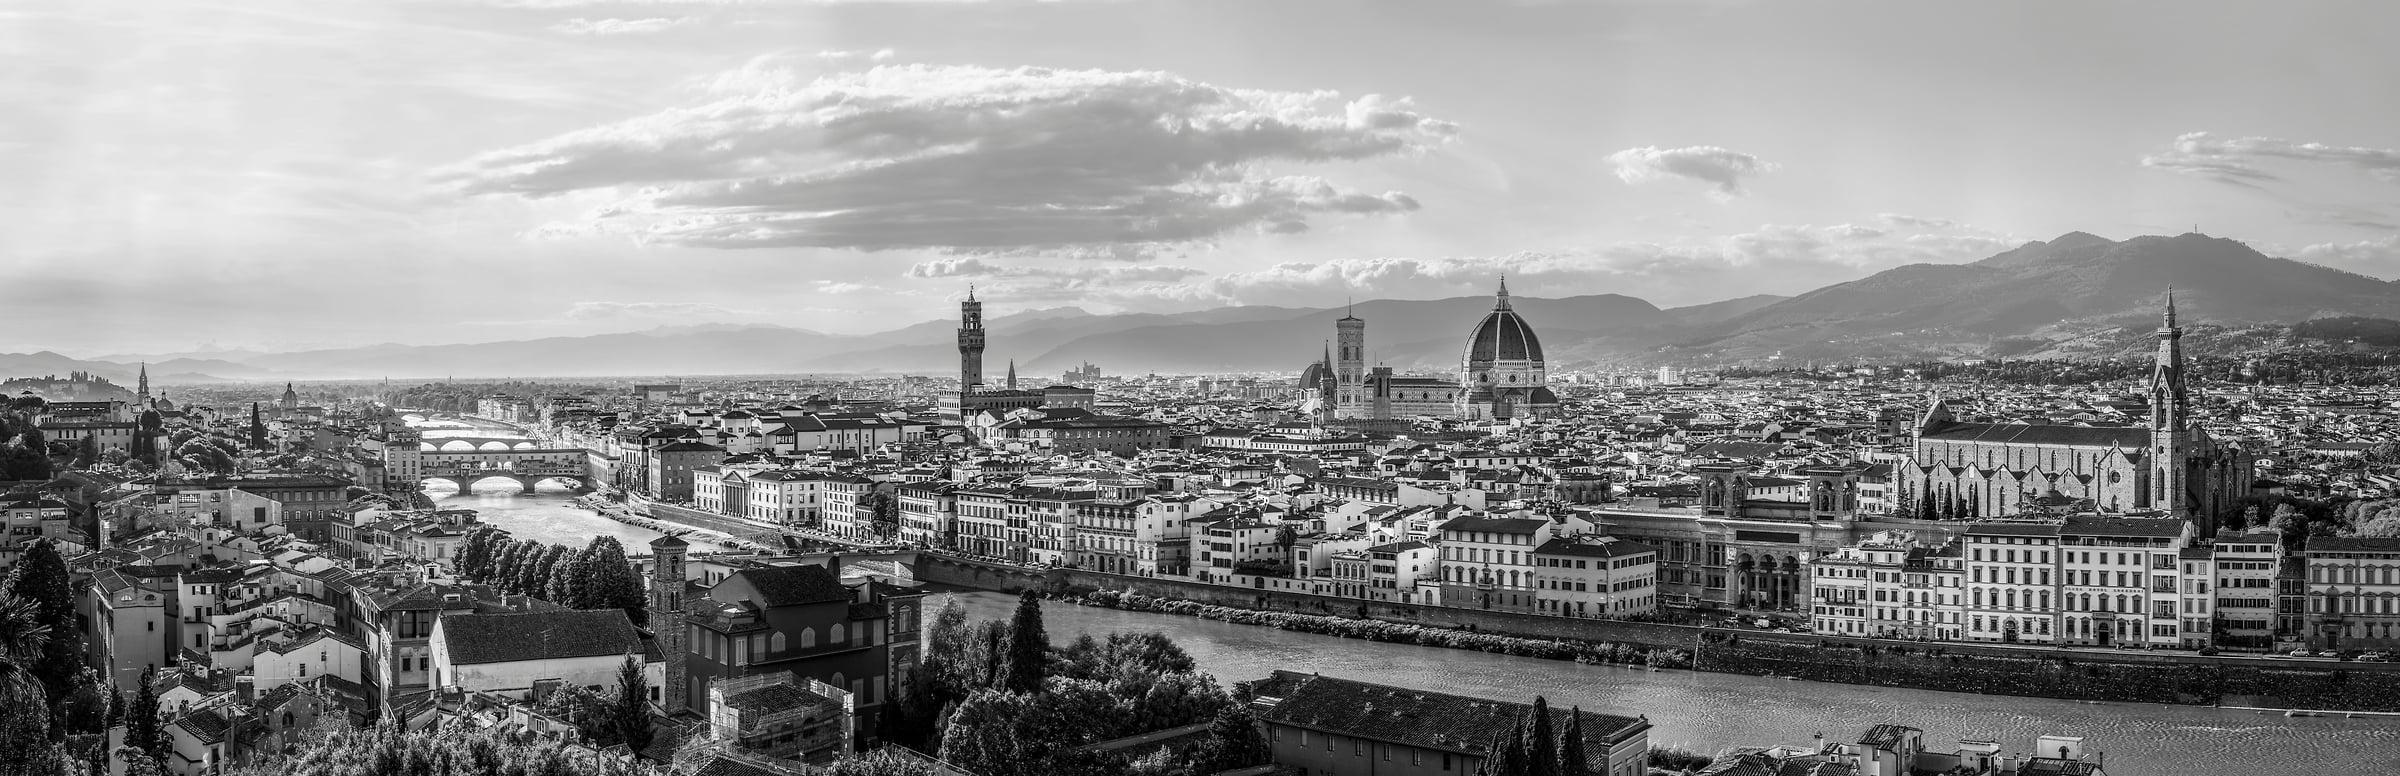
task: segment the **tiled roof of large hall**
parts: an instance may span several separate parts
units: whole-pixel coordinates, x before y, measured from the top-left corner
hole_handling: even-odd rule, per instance
[[[2074,447],[2116,447],[2137,451],[2144,449],[2149,443],[2149,429],[2139,427],[2105,427],[2019,424],[1954,423],[1937,427],[1922,434],[1922,439],[1935,440]]]

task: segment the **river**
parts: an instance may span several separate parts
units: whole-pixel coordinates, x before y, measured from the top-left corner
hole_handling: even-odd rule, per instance
[[[1264,677],[1273,669],[1312,671],[1343,678],[1517,702],[1545,694],[1551,704],[1625,715],[1646,715],[1654,727],[1649,740],[1711,754],[1729,747],[1810,743],[1814,734],[1850,740],[1878,722],[1922,728],[1928,750],[1947,753],[1961,737],[1997,741],[2006,751],[2025,752],[2041,734],[2084,736],[2086,751],[2105,752],[2108,776],[2176,776],[2214,774],[2400,774],[2400,718],[2290,718],[2254,712],[2155,704],[2090,704],[2070,701],[1819,683],[1689,671],[1657,672],[1427,647],[1351,640],[1184,617],[1045,602],[1045,626],[1054,644],[1117,631],[1160,630],[1172,637],[1223,684]],[[956,593],[971,618],[1008,618],[1017,597],[988,592]]]
[[[446,481],[429,481],[423,490],[439,509],[476,509],[480,521],[502,528],[518,539],[580,548],[601,534],[616,537],[631,555],[648,555],[647,543],[663,534],[659,532],[609,519],[571,504],[576,494],[564,484],[553,481],[541,483],[533,494],[525,494],[512,481],[492,480],[470,495],[462,496]],[[475,419],[456,421],[422,421],[409,423],[429,441],[438,445],[440,439],[457,436],[529,438],[508,425]],[[713,552],[724,548],[691,535],[685,537],[694,552]]]

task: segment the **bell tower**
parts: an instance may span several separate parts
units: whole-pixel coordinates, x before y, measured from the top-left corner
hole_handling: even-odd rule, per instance
[[[971,390],[983,383],[982,358],[986,342],[986,335],[981,304],[975,296],[971,285],[969,293],[961,305],[961,322],[957,332],[957,342],[960,359],[960,378],[962,391]]]
[[[2150,423],[2152,484],[2151,505],[2173,517],[2192,518],[2187,479],[2189,468],[2187,444],[2188,440],[2189,409],[2180,348],[2181,329],[2178,325],[2172,289],[2165,294],[2162,325],[2157,332],[2158,344],[2149,396],[2151,415]]]
[[[1336,404],[1340,417],[1363,417],[1366,403],[1366,321],[1355,316],[1353,311],[1337,321],[1337,359],[1332,366],[1337,382]]]
[[[665,677],[660,696],[663,711],[671,717],[691,706],[687,696],[685,628],[684,621],[685,561],[689,543],[670,534],[650,541],[654,568],[648,583],[647,623],[665,660]]]

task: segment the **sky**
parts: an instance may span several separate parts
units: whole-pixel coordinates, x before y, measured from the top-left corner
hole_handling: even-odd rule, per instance
[[[992,315],[1069,305],[1097,313],[1488,294],[1504,274],[1516,295],[1627,294],[1668,308],[1764,293],[1790,295],[1911,262],[1964,262],[2074,230],[2121,238],[2197,230],[2386,280],[2400,278],[2399,3],[1569,1],[1265,0],[978,2],[828,0],[17,0],[0,12],[0,353],[50,349],[78,356],[528,339],[702,323],[762,323],[858,334],[951,315],[971,285]]]

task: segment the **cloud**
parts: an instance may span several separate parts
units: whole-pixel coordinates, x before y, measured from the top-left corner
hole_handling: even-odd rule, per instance
[[[707,303],[673,302],[631,302],[586,301],[573,303],[564,314],[565,319],[583,321],[639,319],[681,320],[688,321],[754,317],[759,314],[753,311],[737,310]]]
[[[2345,166],[2389,182],[2400,183],[2400,150],[2294,142],[2279,138],[2257,137],[2224,138],[2202,131],[2179,135],[2165,150],[2144,156],[2141,161],[2144,166],[2208,178],[2230,184],[2256,187],[2257,182],[2281,180],[2281,176],[2258,167],[2262,160],[2285,160]]]
[[[1714,146],[1697,146],[1669,149],[1647,146],[1618,151],[1607,158],[1615,166],[1617,176],[1630,185],[1679,178],[1701,181],[1713,185],[1712,197],[1723,200],[1744,194],[1743,179],[1775,170],[1777,165],[1763,161],[1752,155]]]
[[[550,27],[550,31],[571,35],[592,35],[599,36],[645,34],[662,32],[678,27],[697,23],[702,20],[698,17],[655,18],[629,19],[608,18],[596,19],[573,18]]]
[[[1353,294],[1383,297],[1424,298],[1488,292],[1503,274],[1519,292],[1550,296],[1617,292],[1652,298],[1690,295],[1694,289],[1708,289],[1705,301],[1752,293],[1790,293],[1848,277],[1910,263],[1951,263],[1987,257],[2023,242],[2000,234],[1955,224],[1906,234],[1842,223],[1831,227],[1768,225],[1749,232],[1666,242],[1628,241],[1593,247],[1487,256],[1427,258],[1385,257],[1283,263],[1258,271],[1230,273],[1157,291],[1159,298],[1197,305],[1243,304],[1318,305]]]
[[[2285,257],[2294,259],[2387,278],[2400,271],[2400,234],[2381,238],[2344,243],[2325,243],[2308,245],[2288,252]]]
[[[631,224],[638,239],[678,245],[726,248],[783,247],[944,250],[954,252],[1071,251],[1110,246],[1203,243],[1239,231],[1298,233],[1322,216],[1395,214],[1417,210],[1418,202],[1402,192],[1358,192],[1316,176],[1276,174],[1267,165],[1350,162],[1417,153],[1451,139],[1455,125],[1421,113],[1406,98],[1224,88],[1163,73],[906,65],[806,79],[794,68],[763,60],[706,82],[710,101],[484,154],[436,176],[466,193],[541,198],[582,191],[612,191],[624,201],[594,218]]]

